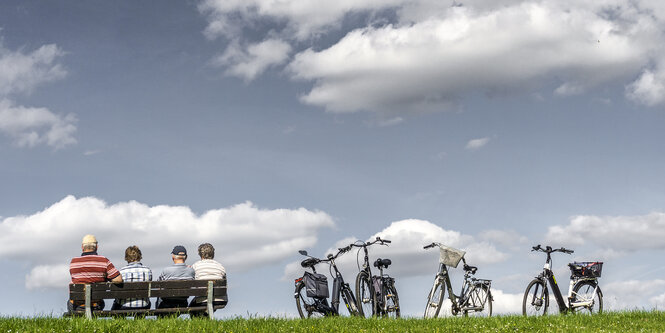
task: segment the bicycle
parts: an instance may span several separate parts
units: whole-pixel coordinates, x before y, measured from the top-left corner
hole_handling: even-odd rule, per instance
[[[549,283],[561,313],[574,312],[602,313],[602,292],[598,284],[598,279],[601,275],[603,262],[574,262],[568,264],[571,272],[567,302],[564,299],[559,288],[552,269],[552,263],[551,254],[555,252],[560,252],[568,254],[573,254],[573,250],[563,248],[553,249],[549,246],[542,248],[540,244],[532,247],[532,251],[537,251],[547,253],[547,258],[543,270],[537,277],[528,284],[524,294],[522,310],[524,315],[546,315],[550,300],[547,285]]]
[[[461,313],[464,316],[490,317],[492,313],[492,304],[493,298],[490,291],[491,285],[491,280],[483,279],[478,279],[472,276],[477,272],[477,267],[467,265],[465,258],[464,260],[465,251],[463,251],[448,247],[440,243],[435,242],[424,247],[424,249],[430,249],[436,247],[440,247],[440,259],[439,270],[436,276],[428,297],[424,314],[424,318],[435,318],[439,315],[443,301],[446,289],[452,304],[451,309],[452,315],[457,315]],[[451,282],[447,267],[450,266],[456,268],[461,260],[464,264],[463,268],[465,272],[464,281],[459,296],[453,293]]]
[[[334,255],[328,254],[327,259],[320,259],[308,255],[307,251],[300,250],[299,253],[307,258],[300,263],[303,268],[310,268],[312,273],[305,271],[303,276],[295,280],[295,292],[294,294],[297,308],[301,318],[319,317],[328,316],[335,316],[339,315],[340,295],[343,300],[350,315],[355,316],[360,315],[355,298],[348,283],[345,283],[342,276],[335,263],[335,259],[340,255],[348,251],[347,249],[341,249]],[[328,263],[330,275],[334,277],[333,282],[333,290],[330,305],[327,300],[329,296],[327,279],[325,275],[317,273],[315,266],[320,263]]]
[[[358,241],[350,245],[346,248],[359,247],[358,254],[359,256],[361,247],[364,251],[364,261],[361,269],[358,259],[357,261],[359,272],[356,278],[356,293],[358,305],[361,315],[366,317],[377,316],[394,317],[399,319],[400,315],[399,297],[396,290],[394,278],[382,273],[383,269],[388,267],[392,263],[390,259],[378,259],[372,264],[380,271],[379,275],[372,275],[367,248],[370,246],[378,243],[387,246],[391,241],[376,237],[375,241],[369,242]]]

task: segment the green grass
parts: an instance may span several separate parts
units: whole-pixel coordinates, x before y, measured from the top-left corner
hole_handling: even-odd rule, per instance
[[[156,320],[152,319],[135,320],[129,319],[108,319],[88,320],[81,318],[70,319],[64,318],[0,318],[0,333],[33,332],[205,332],[368,332],[589,332],[665,332],[665,312],[639,312],[617,312],[591,316],[579,315],[552,316],[542,317],[501,316],[490,318],[453,318],[422,320],[424,319],[400,319],[396,320],[380,319],[342,318],[328,318],[312,320],[266,318],[215,320],[197,319],[193,320],[169,318]]]

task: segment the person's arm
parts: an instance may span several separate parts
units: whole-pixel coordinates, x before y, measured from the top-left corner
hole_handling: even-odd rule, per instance
[[[110,261],[108,261],[107,268],[107,279],[111,282],[115,283],[119,283],[123,282],[122,276],[120,273]]]

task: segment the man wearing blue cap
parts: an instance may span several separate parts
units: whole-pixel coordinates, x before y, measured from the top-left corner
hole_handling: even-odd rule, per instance
[[[171,253],[173,265],[165,268],[159,277],[159,280],[193,280],[195,276],[195,270],[184,263],[187,258],[187,252],[184,246],[178,245],[173,248]],[[187,307],[187,297],[176,297],[172,298],[160,298],[157,302],[157,308]]]

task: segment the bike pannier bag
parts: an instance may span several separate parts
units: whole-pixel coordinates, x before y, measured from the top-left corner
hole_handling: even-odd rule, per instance
[[[456,268],[461,260],[464,256],[466,252],[464,251],[442,245],[440,245],[440,262],[446,265],[451,267]]]
[[[602,269],[603,262],[574,262],[568,266],[571,268],[571,274],[576,277],[585,277],[596,278],[601,277]]]
[[[326,275],[314,273],[306,272],[304,274],[304,280],[306,291],[307,297],[321,298],[325,298],[329,297],[329,293]]]

